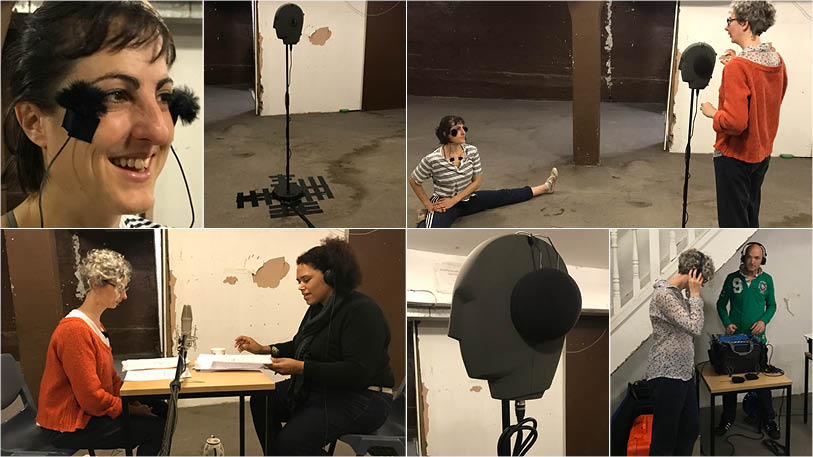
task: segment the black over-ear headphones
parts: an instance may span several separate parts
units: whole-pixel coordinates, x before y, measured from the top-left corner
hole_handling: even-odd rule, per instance
[[[696,268],[701,274],[706,261],[706,257],[702,252],[698,250],[697,252],[700,258],[700,260],[697,267]]]
[[[326,269],[323,273],[323,278],[326,284],[335,289],[335,275],[332,270],[333,269]]]
[[[741,250],[741,256],[740,261],[744,264],[746,259],[747,253],[751,246],[757,245],[761,247],[762,251],[762,256],[761,265],[765,265],[767,260],[767,251],[764,245],[755,241],[746,243]]]

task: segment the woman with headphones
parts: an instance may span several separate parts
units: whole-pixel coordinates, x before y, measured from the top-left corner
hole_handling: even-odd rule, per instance
[[[237,336],[234,348],[256,354],[271,354],[271,363],[266,366],[277,374],[290,375],[290,379],[278,383],[270,395],[270,421],[266,424],[266,394],[256,394],[251,396],[251,409],[256,432],[262,446],[268,433],[271,449],[263,449],[266,455],[321,455],[325,445],[348,433],[369,433],[382,426],[391,410],[394,378],[389,361],[388,350],[390,335],[388,324],[379,306],[369,297],[355,290],[362,280],[360,268],[348,243],[340,239],[329,238],[297,258],[296,278],[299,290],[308,307],[297,332],[291,341],[263,346],[249,336]]]
[[[474,145],[466,143],[467,128],[461,116],[443,116],[435,132],[440,144],[438,148],[423,158],[410,176],[409,184],[425,208],[420,210],[418,228],[439,228],[450,227],[456,218],[473,214],[489,209],[526,201],[536,196],[553,192],[558,175],[557,169],[553,168],[550,175],[543,184],[510,189],[490,190],[478,190],[482,183],[482,168],[478,151]],[[430,178],[433,183],[433,194],[429,198],[422,186],[423,181]]]

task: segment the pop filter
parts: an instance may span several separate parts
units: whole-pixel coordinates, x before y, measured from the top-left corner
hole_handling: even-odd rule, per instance
[[[273,27],[276,31],[277,37],[282,40],[285,45],[292,45],[297,44],[300,38],[303,25],[303,21],[304,15],[302,9],[298,6],[290,2],[279,7],[276,12],[274,18]]]
[[[690,89],[704,89],[708,84],[712,76],[716,59],[716,55],[714,50],[710,45],[700,42],[691,45],[685,49],[681,56],[679,67],[683,81],[689,83]]]

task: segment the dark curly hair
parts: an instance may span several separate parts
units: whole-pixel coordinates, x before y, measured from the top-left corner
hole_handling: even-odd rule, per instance
[[[435,133],[438,139],[441,144],[446,144],[450,143],[448,136],[450,135],[450,131],[455,125],[460,124],[465,124],[465,121],[461,117],[454,115],[449,115],[443,117],[440,121]]]
[[[333,284],[328,284],[338,292],[348,292],[354,290],[361,282],[362,276],[360,267],[350,246],[347,242],[339,238],[324,238],[320,245],[310,249],[298,257],[296,261],[297,264],[306,264],[324,274],[330,269],[333,279]]]
[[[56,95],[66,76],[74,67],[78,59],[89,56],[101,50],[116,52],[129,48],[138,48],[160,42],[160,48],[153,57],[154,62],[163,56],[170,67],[173,63],[176,55],[174,42],[168,27],[152,6],[137,0],[112,2],[70,1],[63,2],[51,1],[45,2],[33,13],[26,17],[17,37],[4,46],[2,57],[3,78],[8,80],[8,91],[2,95],[10,101],[3,123],[3,138],[8,150],[2,178],[5,186],[16,177],[23,191],[29,193],[38,192],[45,173],[45,168],[41,149],[29,139],[18,122],[15,113],[15,105],[24,101],[32,103],[47,113],[52,113],[56,107]]]

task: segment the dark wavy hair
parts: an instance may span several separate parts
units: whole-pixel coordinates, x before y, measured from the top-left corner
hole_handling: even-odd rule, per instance
[[[355,289],[361,282],[362,276],[360,267],[350,246],[347,242],[339,238],[325,238],[320,245],[308,250],[296,259],[296,264],[305,264],[324,273],[330,270],[333,277],[332,287],[338,292],[349,292]]]
[[[2,95],[10,101],[3,123],[3,140],[9,151],[3,170],[3,182],[8,183],[16,177],[23,191],[27,193],[38,192],[45,172],[41,148],[29,140],[16,118],[15,107],[20,102],[30,102],[47,113],[52,113],[56,107],[55,96],[67,74],[73,69],[78,59],[89,56],[101,50],[116,52],[129,48],[140,48],[160,40],[161,46],[153,57],[153,62],[164,56],[169,67],[173,64],[176,56],[174,41],[165,22],[149,4],[141,1],[97,2],[48,1],[27,17],[21,27],[15,40],[7,40],[2,56],[3,78],[8,80],[8,92]]]
[[[464,118],[454,115],[449,115],[443,117],[440,121],[435,133],[438,139],[441,144],[446,144],[450,143],[448,137],[450,134],[450,130],[456,125],[460,123],[465,124]]]

